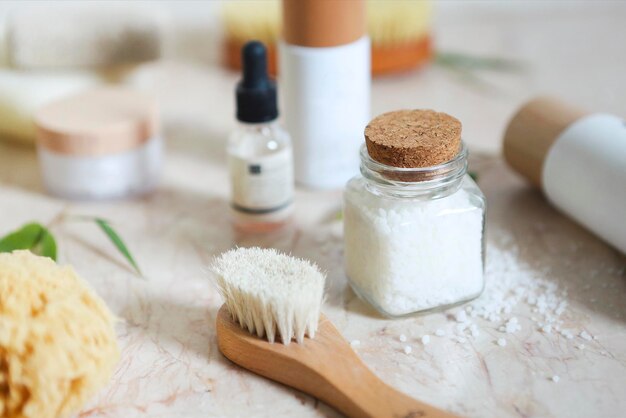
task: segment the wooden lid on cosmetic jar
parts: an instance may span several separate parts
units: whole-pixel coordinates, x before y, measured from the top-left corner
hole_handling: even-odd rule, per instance
[[[103,87],[74,95],[54,102],[45,106],[36,113],[35,118],[38,145],[56,153],[68,155],[103,155],[119,153],[139,147],[152,138],[158,135],[158,115],[156,102],[142,93],[119,87]]]
[[[368,153],[373,160],[390,166],[408,168],[430,167],[445,163],[455,158],[461,150],[461,136],[462,126],[459,120],[445,113],[428,110],[401,110],[382,114],[371,121],[365,129],[365,137]]]
[[[575,121],[586,115],[584,111],[555,99],[546,97],[538,97],[528,102],[521,107],[512,118],[507,127],[504,136],[503,150],[505,159],[512,168],[530,181],[534,186],[541,187],[543,164],[549,150],[562,132]]]

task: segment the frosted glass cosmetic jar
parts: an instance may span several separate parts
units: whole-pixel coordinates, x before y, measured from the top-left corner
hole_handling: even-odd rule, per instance
[[[51,194],[70,199],[110,199],[145,193],[153,189],[158,182],[162,163],[163,145],[159,130],[157,107],[155,101],[140,93],[126,88],[106,87],[81,93],[52,103],[39,110],[35,117],[38,156],[44,185]]]

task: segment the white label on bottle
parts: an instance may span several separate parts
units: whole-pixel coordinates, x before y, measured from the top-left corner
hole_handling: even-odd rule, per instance
[[[229,164],[231,177],[233,206],[238,210],[251,213],[269,213],[283,208],[291,203],[293,196],[292,154],[289,149],[285,149],[269,155],[248,159],[234,155],[229,156]]]
[[[561,133],[548,153],[544,165],[542,175],[543,188],[549,200],[557,207],[626,254],[626,124],[624,120],[616,116],[604,114],[593,114],[578,120]]]
[[[280,43],[280,88],[285,118],[285,125],[293,140],[296,180],[300,183],[317,188],[340,188],[359,171],[359,149],[363,141],[363,131],[370,119],[370,87],[371,83],[370,60],[370,40],[365,36],[349,44],[329,47],[305,47]]]

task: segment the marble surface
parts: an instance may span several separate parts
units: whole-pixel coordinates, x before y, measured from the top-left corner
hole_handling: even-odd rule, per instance
[[[176,58],[131,72],[126,82],[154,92],[161,100],[169,149],[162,184],[155,193],[141,198],[111,202],[67,202],[47,196],[42,190],[34,150],[0,142],[0,234],[33,219],[50,225],[58,240],[60,263],[71,263],[88,280],[120,319],[116,326],[123,355],[110,383],[79,413],[79,417],[330,417],[339,416],[333,409],[299,392],[260,378],[230,363],[217,350],[214,322],[221,300],[212,286],[207,269],[212,257],[235,245],[269,245],[315,261],[328,273],[328,298],[323,310],[349,341],[360,340],[356,351],[371,369],[388,383],[414,397],[469,417],[626,417],[626,258],[556,211],[539,194],[508,169],[498,154],[501,131],[515,106],[537,91],[547,91],[599,108],[623,114],[626,109],[625,60],[605,39],[624,39],[626,8],[618,4],[576,13],[522,13],[494,20],[492,12],[466,20],[452,14],[439,16],[438,30],[441,48],[503,54],[524,60],[530,70],[522,74],[482,74],[489,87],[468,83],[438,67],[374,81],[373,114],[394,108],[429,106],[455,114],[463,121],[472,156],[471,169],[479,174],[479,184],[487,197],[487,290],[477,305],[500,292],[510,295],[532,288],[568,303],[559,316],[561,330],[571,331],[571,338],[556,331],[542,333],[533,304],[522,298],[496,322],[470,317],[479,332],[474,336],[459,330],[456,316],[461,309],[396,320],[382,318],[356,297],[347,284],[342,265],[342,232],[337,216],[341,203],[341,191],[298,191],[295,223],[285,231],[261,237],[235,233],[228,222],[227,184],[222,147],[232,123],[232,89],[237,77],[207,62],[186,62]],[[93,224],[70,220],[72,214],[97,215],[111,220],[127,242],[146,276],[138,278]],[[522,329],[509,335],[497,329],[514,316]],[[422,345],[421,336],[430,334],[430,344]],[[445,330],[446,336],[435,336],[436,329]],[[403,350],[406,344],[413,348],[408,356]],[[506,339],[506,346],[497,345],[498,338]],[[398,341],[401,334],[408,336],[405,343]]]

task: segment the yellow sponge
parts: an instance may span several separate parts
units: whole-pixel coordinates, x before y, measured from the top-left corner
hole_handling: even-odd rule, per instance
[[[69,266],[60,267],[50,259],[33,255],[27,251],[18,251],[8,254],[0,254],[0,418],[49,418],[64,417],[80,408],[84,402],[109,380],[112,369],[120,356],[113,326],[113,317],[104,303]]]

